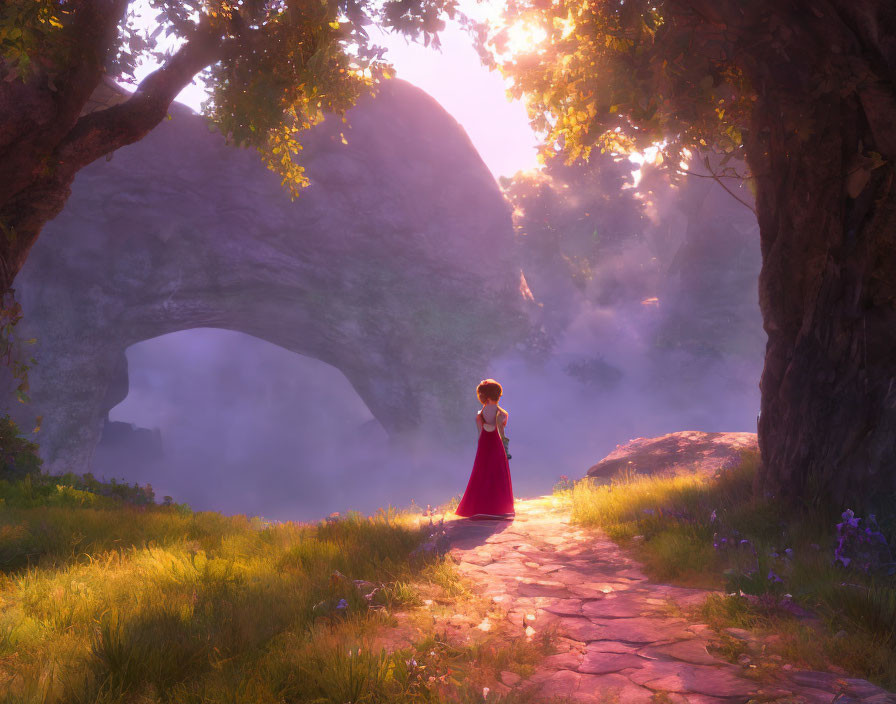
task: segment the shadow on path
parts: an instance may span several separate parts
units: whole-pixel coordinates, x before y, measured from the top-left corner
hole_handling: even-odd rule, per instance
[[[470,550],[486,543],[500,535],[504,531],[512,527],[516,520],[488,520],[480,519],[461,518],[444,523],[444,528],[451,546],[459,550]]]

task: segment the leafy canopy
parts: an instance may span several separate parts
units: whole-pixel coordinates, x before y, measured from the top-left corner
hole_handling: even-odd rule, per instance
[[[366,28],[374,24],[438,46],[438,33],[445,25],[443,18],[456,15],[456,0],[170,0],[144,0],[138,4],[122,0],[105,0],[105,4],[122,13],[116,38],[103,49],[108,76],[135,83],[134,71],[142,60],[151,58],[168,67],[177,51],[202,41],[219,47],[201,74],[211,92],[203,110],[233,143],[257,148],[270,168],[282,174],[283,182],[295,192],[308,182],[297,157],[301,148],[298,132],[322,120],[326,112],[341,114],[378,81],[392,74],[383,49],[372,42]],[[0,6],[0,53],[8,80],[42,78],[52,90],[81,54],[77,43],[91,41],[87,31],[73,32],[83,5],[104,0],[86,0],[80,4],[66,0],[8,0]]]
[[[563,151],[570,162],[587,157],[594,148],[612,152],[642,151],[652,145],[661,143],[666,160],[678,165],[686,151],[719,151],[725,164],[732,157],[742,158],[743,133],[755,94],[734,58],[735,47],[724,24],[713,27],[693,11],[665,0],[557,0],[547,3],[536,0],[509,0],[499,24],[480,37],[480,50],[486,60],[511,80],[511,95],[526,100],[533,126],[546,135],[546,152]],[[536,39],[525,47],[514,47],[513,38],[521,33]]]

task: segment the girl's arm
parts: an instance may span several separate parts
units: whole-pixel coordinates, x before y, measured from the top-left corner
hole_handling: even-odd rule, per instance
[[[496,430],[498,431],[499,435],[503,441],[505,437],[505,431],[508,418],[507,412],[499,407],[499,411],[495,418]]]
[[[484,421],[483,421],[481,412],[477,412],[476,419],[477,430],[480,435],[483,430],[483,427]]]

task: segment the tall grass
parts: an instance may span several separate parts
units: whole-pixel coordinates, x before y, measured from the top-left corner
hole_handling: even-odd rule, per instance
[[[49,505],[26,509],[0,507],[0,571],[9,572],[32,566],[47,568],[92,560],[101,555],[108,560],[108,553],[125,554],[132,548],[151,544],[160,547],[190,544],[205,551],[216,549],[229,537],[247,534],[261,523],[242,517],[227,517],[214,513],[183,514],[173,509],[148,510],[126,505],[119,508],[74,508]]]
[[[449,610],[485,611],[447,557],[421,548],[432,530],[417,516],[389,509],[369,518],[356,513],[311,524],[270,524],[258,519],[193,511],[177,504],[156,505],[150,488],[99,482],[91,477],[31,475],[16,481],[0,481],[0,704],[115,704],[136,703],[329,704],[470,703],[483,701],[483,687],[497,678],[499,668],[531,669],[548,643],[507,645],[505,634],[483,634],[483,640],[460,645],[434,630],[433,598]],[[399,628],[396,610],[419,608],[400,622],[411,623],[419,639],[411,646],[391,647],[388,633]],[[503,696],[492,693],[488,702],[520,704],[532,697],[514,692]]]
[[[601,527],[610,537],[634,550],[653,579],[687,585],[722,589],[739,595],[710,599],[701,616],[717,626],[756,627],[785,634],[785,655],[815,668],[828,662],[896,689],[896,579],[882,571],[866,573],[834,563],[835,533],[838,512],[815,506],[797,510],[787,509],[770,500],[755,497],[752,488],[759,460],[756,453],[746,453],[740,465],[714,476],[657,477],[632,475],[609,485],[598,485],[586,479],[564,492],[571,497],[574,522]],[[821,617],[822,630],[795,619],[792,603],[811,610]],[[891,526],[894,518],[887,514],[881,520]]]
[[[759,459],[748,454],[742,463],[717,479],[700,476],[657,477],[633,474],[610,484],[600,485],[586,479],[575,484],[571,490],[573,520],[581,524],[600,526],[611,538],[624,542],[641,541],[645,548],[640,554],[656,579],[674,579],[703,586],[718,586],[721,561],[713,548],[713,536],[722,520],[736,523],[744,529],[770,537],[774,530],[774,522],[768,522],[773,509],[767,502],[752,499],[752,479]],[[716,521],[710,520],[714,510],[717,517]]]
[[[209,512],[195,513],[181,505],[156,506],[145,490],[84,480],[77,484],[58,478],[31,476],[15,482],[0,482],[0,702],[99,702],[359,702],[440,701],[438,689],[408,673],[401,654],[370,648],[377,631],[391,626],[390,609],[418,602],[415,581],[452,583],[452,566],[438,555],[420,556],[414,551],[428,534],[413,517],[388,510],[370,518],[355,514],[314,524],[267,524],[260,520]]]

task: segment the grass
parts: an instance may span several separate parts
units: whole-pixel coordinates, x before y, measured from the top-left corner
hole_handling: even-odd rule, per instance
[[[672,579],[700,586],[719,586],[719,580],[716,575],[717,556],[713,546],[713,536],[719,527],[709,520],[713,510],[727,513],[728,520],[734,520],[745,529],[766,533],[772,508],[752,501],[748,506],[742,505],[743,497],[752,495],[752,474],[755,470],[754,458],[748,458],[740,467],[729,472],[723,481],[712,481],[700,476],[653,477],[634,474],[611,484],[600,485],[587,480],[577,482],[571,490],[573,520],[581,524],[600,526],[612,539],[632,545],[641,544],[640,555],[653,577],[662,580]]]
[[[437,598],[445,609],[483,610],[448,557],[419,550],[430,532],[417,516],[391,510],[369,517],[352,514],[314,524],[281,523],[189,510],[187,506],[154,504],[150,491],[76,478],[38,476],[0,483],[0,703],[227,703],[388,704],[394,702],[482,702],[482,689],[513,661],[524,670],[539,653],[530,645],[508,645],[502,634],[486,634],[477,642],[458,644],[436,635],[435,622],[420,618],[409,644],[389,648],[387,635],[401,629],[400,614],[423,612],[424,595]],[[488,700],[516,704],[526,701],[524,694],[494,695]]]
[[[797,667],[830,668],[869,679],[890,689],[896,689],[896,579],[882,571],[868,573],[834,563],[838,512],[810,506],[798,511],[787,510],[773,501],[754,497],[752,487],[759,460],[755,453],[746,453],[741,464],[714,477],[702,476],[657,477],[631,475],[608,485],[598,485],[586,479],[560,490],[571,501],[574,522],[601,527],[611,538],[634,551],[653,580],[721,590],[727,595],[710,597],[696,616],[720,631],[728,626],[752,629],[767,636],[773,633],[776,655]],[[882,524],[890,526],[888,538],[891,545],[896,541],[892,528],[896,504],[881,512]],[[733,658],[743,652],[737,644],[728,644]]]

